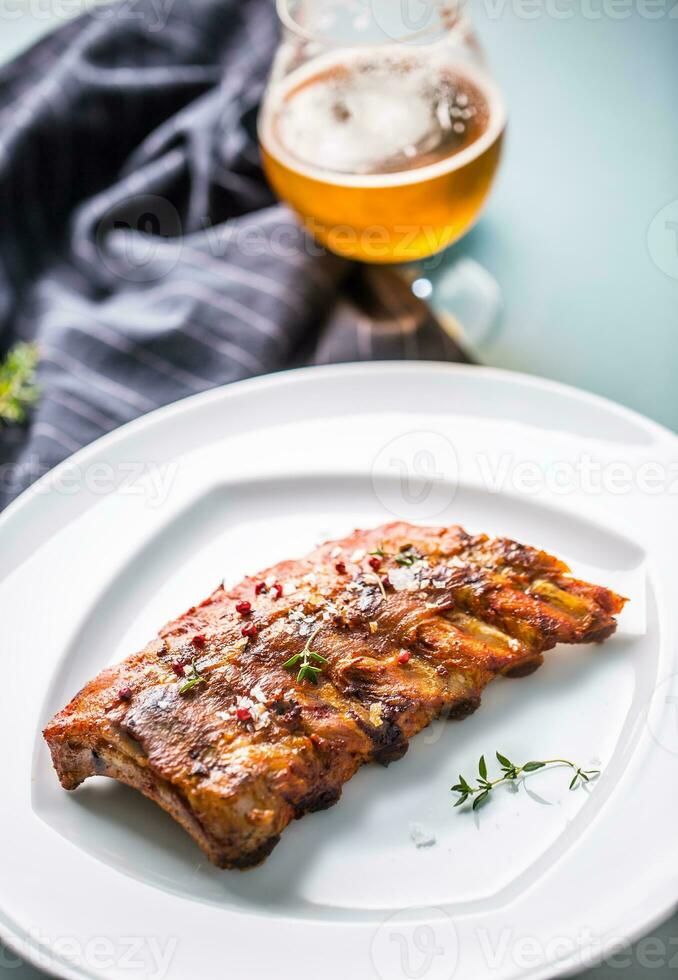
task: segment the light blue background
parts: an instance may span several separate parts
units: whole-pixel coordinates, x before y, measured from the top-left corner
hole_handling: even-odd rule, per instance
[[[638,14],[643,0],[629,0],[625,20],[548,17],[538,0],[538,17],[520,18],[521,0],[506,0],[504,14],[496,19],[489,14],[502,0],[470,0],[475,22],[507,100],[509,117],[505,158],[486,217],[456,250],[475,257],[495,276],[503,292],[505,309],[499,330],[481,347],[482,360],[494,365],[539,374],[601,393],[678,430],[678,233],[664,228],[664,251],[669,253],[675,278],[670,278],[654,264],[647,246],[647,231],[658,210],[676,200],[673,218],[678,223],[678,8],[673,0],[666,0],[663,17],[651,21]],[[583,10],[586,0],[557,0],[563,11]],[[603,5],[621,10],[625,1],[590,0],[590,6],[600,12]],[[673,18],[665,12],[673,4]]]
[[[678,4],[672,19],[660,0],[656,20],[642,16],[643,0],[600,0],[552,0],[547,8],[575,16],[550,17],[543,4],[520,0],[474,0],[470,10],[509,105],[510,122],[504,163],[486,216],[455,252],[477,259],[495,277],[502,291],[504,307],[499,325],[480,347],[484,362],[554,378],[606,395],[678,430],[678,239],[670,229],[660,229],[664,262],[677,278],[671,278],[654,263],[646,241],[652,218],[678,195]],[[5,60],[50,27],[51,20],[26,13],[9,19],[0,0],[0,60]],[[676,976],[676,969],[656,965],[656,950],[638,946],[631,955],[631,965],[602,967],[586,974],[588,980],[616,980],[648,975],[660,980]],[[36,980],[43,975],[0,948],[0,977],[6,980]],[[678,916],[652,933],[664,944],[667,960],[678,955]]]

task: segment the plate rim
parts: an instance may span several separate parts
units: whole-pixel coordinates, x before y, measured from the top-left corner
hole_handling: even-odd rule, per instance
[[[4,531],[8,523],[16,519],[32,504],[42,491],[69,469],[80,464],[110,445],[153,426],[160,420],[189,411],[194,407],[224,398],[236,397],[239,393],[262,391],[272,387],[293,385],[296,381],[310,375],[335,376],[378,373],[384,374],[440,372],[473,376],[482,379],[513,383],[533,389],[558,394],[596,407],[643,428],[663,440],[678,441],[678,435],[662,424],[632,409],[604,396],[561,382],[507,369],[429,360],[415,361],[385,361],[381,360],[307,366],[294,368],[224,384],[190,395],[141,415],[102,435],[64,459],[27,488],[0,513],[0,534]]]
[[[678,435],[663,425],[633,410],[604,397],[567,384],[518,372],[501,369],[432,361],[377,361],[313,366],[292,369],[215,387],[153,410],[103,435],[64,460],[45,474],[8,506],[0,516],[0,536],[12,524],[30,518],[33,508],[40,505],[40,491],[70,469],[79,465],[116,444],[176,415],[191,411],[194,407],[236,397],[240,394],[287,387],[308,376],[349,378],[359,375],[382,374],[417,374],[426,376],[432,372],[454,375],[460,374],[488,381],[496,380],[517,386],[568,397],[630,422],[670,444],[678,444]],[[73,978],[96,977],[88,968],[72,968],[33,938],[22,939],[20,925],[14,930],[12,916],[3,908],[0,913],[0,939],[22,959],[55,977]],[[659,883],[654,901],[646,900],[643,914],[628,915],[629,921],[621,929],[625,940],[632,943],[663,922],[678,907],[678,900],[667,885],[671,877],[667,870],[667,879]],[[562,976],[578,968],[574,952],[571,957],[528,973],[533,978]],[[620,942],[619,935],[600,947],[600,961]]]

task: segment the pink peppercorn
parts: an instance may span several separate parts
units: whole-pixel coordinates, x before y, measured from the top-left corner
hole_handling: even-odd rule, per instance
[[[238,613],[242,615],[248,615],[251,611],[252,607],[250,602],[246,600],[241,600],[236,604],[235,608]]]

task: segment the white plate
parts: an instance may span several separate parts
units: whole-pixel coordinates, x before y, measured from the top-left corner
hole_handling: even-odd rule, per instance
[[[674,801],[678,798],[675,569],[678,440],[665,430],[608,402],[561,386],[498,371],[434,364],[379,364],[312,369],[246,382],[189,399],[132,423],[77,454],[30,490],[0,518],[3,778],[0,934],[25,957],[63,977],[191,978],[412,978],[469,980],[550,977],[581,969],[620,940],[635,937],[669,912],[675,903],[678,862]],[[206,594],[223,577],[230,581],[282,557],[302,554],[317,541],[396,517],[514,536],[569,559],[576,571],[626,592],[632,599],[617,636],[601,647],[558,649],[532,678],[498,681],[487,690],[480,711],[462,723],[441,724],[415,738],[407,756],[387,770],[368,766],[349,783],[338,806],[293,824],[264,866],[246,873],[217,871],[161,810],[113,781],[91,780],[72,795],[60,790],[40,735],[42,725],[92,674],[142,645],[164,621]],[[453,809],[449,787],[459,771],[472,775],[481,752],[492,758],[496,748],[516,758],[564,756],[604,771],[591,791],[569,792],[564,770],[537,774],[517,795],[503,791],[478,817]],[[436,837],[435,846],[416,848],[409,834],[414,822]]]

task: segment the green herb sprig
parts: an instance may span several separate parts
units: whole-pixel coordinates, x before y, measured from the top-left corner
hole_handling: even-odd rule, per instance
[[[420,560],[422,556],[414,549],[410,546],[393,557],[395,561],[398,565],[405,567],[410,567]]]
[[[35,371],[38,360],[38,349],[36,344],[18,343],[8,351],[5,359],[0,364],[0,420],[7,423],[21,423],[26,420],[29,408],[37,401],[40,393],[35,381]]]
[[[478,786],[473,786],[460,774],[458,783],[451,787],[451,791],[459,794],[459,798],[453,806],[458,807],[473,798],[472,810],[477,810],[488,801],[493,790],[500,784],[515,782],[522,776],[549,766],[564,765],[576,771],[569,785],[569,790],[575,790],[577,786],[588,782],[600,775],[600,770],[585,770],[569,760],[561,759],[551,759],[540,761],[530,761],[522,765],[513,764],[506,756],[496,751],[496,757],[501,767],[502,775],[493,780],[488,779],[488,770],[484,755],[480,758],[478,768]]]
[[[198,685],[202,683],[206,683],[207,679],[199,672],[195,659],[192,659],[190,666],[190,673],[186,676],[186,667],[184,671],[184,674],[187,678],[179,689],[179,693],[183,694],[191,690]]]
[[[386,551],[383,546],[382,541],[377,548],[369,553],[372,556],[377,556],[381,558],[393,558],[396,564],[405,567],[411,567],[414,563],[423,557],[410,545],[404,546],[399,552],[394,554]]]
[[[318,676],[322,671],[322,666],[315,666],[313,661],[317,664],[323,664],[328,663],[326,659],[311,649],[311,645],[313,641],[322,627],[318,627],[309,637],[301,652],[296,654],[291,657],[283,664],[283,668],[290,669],[300,665],[296,680],[300,683],[307,679],[314,684],[318,684]]]

